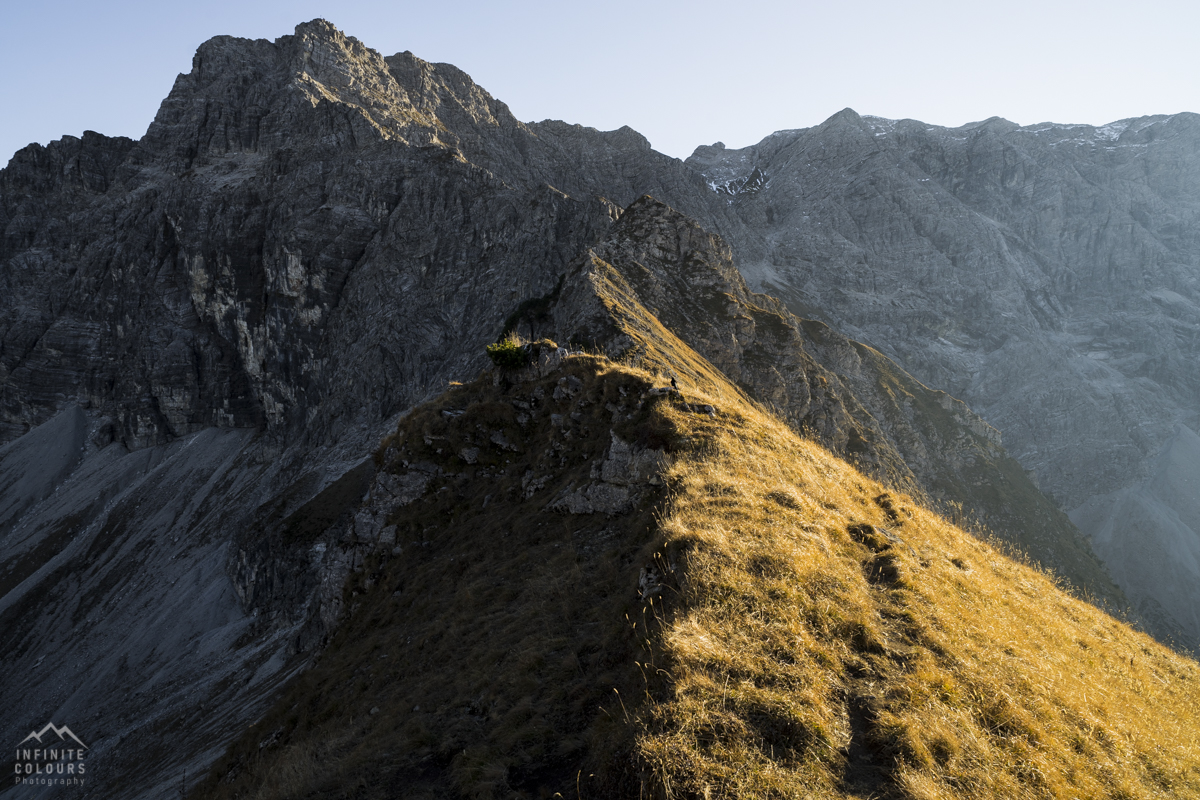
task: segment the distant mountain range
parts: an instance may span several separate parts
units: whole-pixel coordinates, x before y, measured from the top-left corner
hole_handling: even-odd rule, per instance
[[[1200,408],[1200,161],[1200,116],[1193,113],[1125,120],[1100,127],[1046,124],[1024,127],[996,118],[954,129],[867,117],[845,110],[813,129],[779,132],[744,150],[701,146],[687,162],[723,191],[746,227],[731,238],[748,283],[783,299],[794,310],[821,318],[890,355],[918,378],[967,402],[1003,434],[1005,446],[1082,529],[1115,578],[1143,613],[1180,630],[1189,642],[1200,636],[1200,500],[1195,442]]]

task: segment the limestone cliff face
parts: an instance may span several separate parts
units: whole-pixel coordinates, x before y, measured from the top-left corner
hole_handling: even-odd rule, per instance
[[[1179,425],[1195,428],[1200,410],[1196,363],[1200,341],[1200,115],[1184,114],[1125,120],[1100,127],[1045,124],[1021,127],[997,118],[955,129],[860,116],[847,109],[816,128],[779,132],[744,150],[702,146],[689,160],[757,235],[731,238],[750,285],[777,295],[799,313],[814,314],[892,356],[920,379],[963,399],[1002,433],[1008,449],[1064,509],[1095,508],[1102,498],[1139,486],[1158,471],[1159,455],[1180,441]],[[1128,545],[1184,556],[1200,532],[1180,537],[1178,526],[1159,524],[1149,515],[1139,519]],[[1151,607],[1179,601],[1163,582],[1135,580],[1127,589]],[[1087,532],[1108,539],[1100,521]],[[1077,518],[1099,520],[1091,511]]]

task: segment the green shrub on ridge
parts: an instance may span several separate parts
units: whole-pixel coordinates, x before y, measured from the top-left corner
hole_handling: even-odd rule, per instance
[[[502,369],[518,369],[526,365],[529,360],[529,354],[526,348],[516,336],[510,335],[501,340],[487,346],[486,352],[496,366]]]

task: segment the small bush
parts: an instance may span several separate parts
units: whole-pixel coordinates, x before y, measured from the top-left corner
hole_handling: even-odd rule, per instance
[[[529,360],[529,355],[526,349],[515,336],[509,336],[486,347],[486,352],[496,366],[502,369],[517,369],[526,365]]]

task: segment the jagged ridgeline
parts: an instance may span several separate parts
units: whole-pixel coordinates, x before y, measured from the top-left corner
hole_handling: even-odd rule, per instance
[[[208,797],[1014,797],[1160,797],[1200,793],[1200,748],[1191,714],[1200,697],[1199,667],[1062,590],[1053,576],[1017,563],[903,495],[873,480],[764,410],[627,296],[611,319],[633,340],[624,364],[599,355],[564,355],[543,339],[531,366],[482,376],[415,410],[383,444],[370,509],[379,544],[345,586],[346,618],[317,662],[219,762],[197,796]]]

